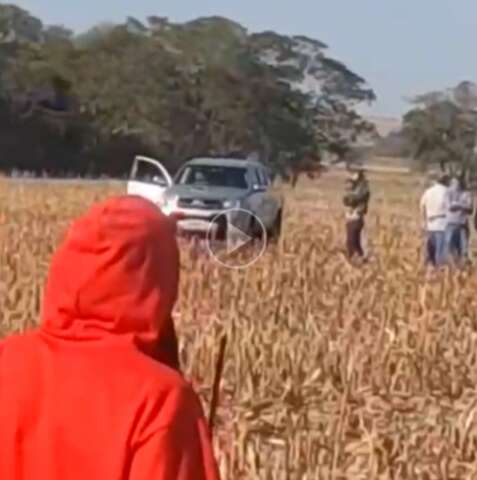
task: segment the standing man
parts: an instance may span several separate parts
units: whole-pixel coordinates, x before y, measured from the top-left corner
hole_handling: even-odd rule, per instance
[[[449,208],[449,177],[446,175],[441,175],[436,182],[427,189],[421,197],[420,208],[426,234],[426,263],[438,267],[443,266],[447,260],[446,236]]]
[[[457,177],[453,177],[450,182],[449,191],[449,208],[446,231],[446,249],[449,257],[456,261],[460,260],[462,255],[461,242],[461,229],[462,223],[461,206],[461,192],[459,180]]]
[[[468,187],[464,174],[462,174],[460,178],[461,200],[461,243],[462,257],[464,261],[469,261],[470,227],[470,217],[472,216],[474,209],[472,194]]]
[[[449,215],[446,238],[446,242],[448,251],[455,259],[466,261],[469,257],[469,239],[470,235],[469,218],[473,212],[473,203],[471,194],[466,185],[465,177],[463,174],[458,178],[452,179],[449,191]]]
[[[351,175],[347,180],[347,187],[343,202],[347,209],[346,213],[347,253],[350,260],[356,256],[363,258],[364,254],[361,241],[361,237],[364,226],[364,218],[367,213],[370,197],[370,192],[369,185],[363,170],[354,171]]]

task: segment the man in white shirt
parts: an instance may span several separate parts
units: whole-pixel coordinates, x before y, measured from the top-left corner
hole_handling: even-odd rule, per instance
[[[448,222],[449,202],[449,177],[443,174],[434,184],[425,191],[421,198],[420,207],[426,233],[426,263],[439,267],[445,264],[447,259],[446,236],[446,231]]]
[[[473,203],[471,194],[466,187],[464,177],[452,179],[449,190],[449,207],[448,222],[446,234],[446,247],[449,254],[456,260],[468,260],[468,250],[470,231],[469,222],[469,218],[473,211]]]

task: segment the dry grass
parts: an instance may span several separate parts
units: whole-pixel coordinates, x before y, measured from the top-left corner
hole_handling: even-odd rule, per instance
[[[476,275],[468,272],[449,272],[428,276],[421,267],[420,238],[415,209],[419,191],[416,180],[373,181],[375,195],[368,225],[372,262],[359,268],[348,265],[340,251],[342,243],[341,183],[328,177],[313,185],[304,185],[300,193],[289,193],[283,242],[245,272],[230,271],[184,252],[181,299],[176,312],[188,374],[208,401],[218,339],[225,331],[230,339],[224,375],[224,397],[221,405],[216,446],[224,479],[456,479],[477,478],[477,340]],[[42,287],[50,255],[71,218],[84,210],[92,201],[120,190],[114,186],[33,186],[8,185],[0,182],[0,326],[5,333],[29,328],[37,322]]]

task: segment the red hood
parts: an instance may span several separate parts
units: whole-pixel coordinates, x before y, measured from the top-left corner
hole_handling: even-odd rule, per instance
[[[170,315],[176,300],[179,275],[179,256],[175,233],[175,224],[150,202],[139,197],[120,196],[94,206],[71,226],[64,242],[53,257],[45,292],[41,329],[43,333],[64,339],[81,341],[111,339],[120,339],[134,343],[144,351],[167,363],[174,363],[176,359],[170,359],[171,348],[176,350],[174,329]]]
[[[0,348],[0,480],[107,480],[111,479],[218,480],[218,473],[200,400],[180,374],[164,366],[173,362],[174,330],[170,315],[176,298],[178,282],[178,254],[174,224],[151,203],[137,197],[119,197],[97,205],[72,225],[63,243],[53,258],[44,300],[44,310],[40,331],[9,337]],[[159,362],[147,358],[136,348],[153,355]]]

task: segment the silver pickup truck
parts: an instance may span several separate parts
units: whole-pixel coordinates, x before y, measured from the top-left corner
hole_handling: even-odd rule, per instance
[[[258,236],[264,227],[269,239],[277,239],[281,232],[283,205],[283,199],[274,192],[269,171],[265,166],[257,161],[225,158],[197,158],[185,163],[173,178],[159,161],[138,155],[134,160],[127,189],[128,194],[143,196],[160,206],[163,212],[176,218],[179,230],[186,233],[207,233],[212,228],[216,237],[224,237],[229,223],[252,236]]]

